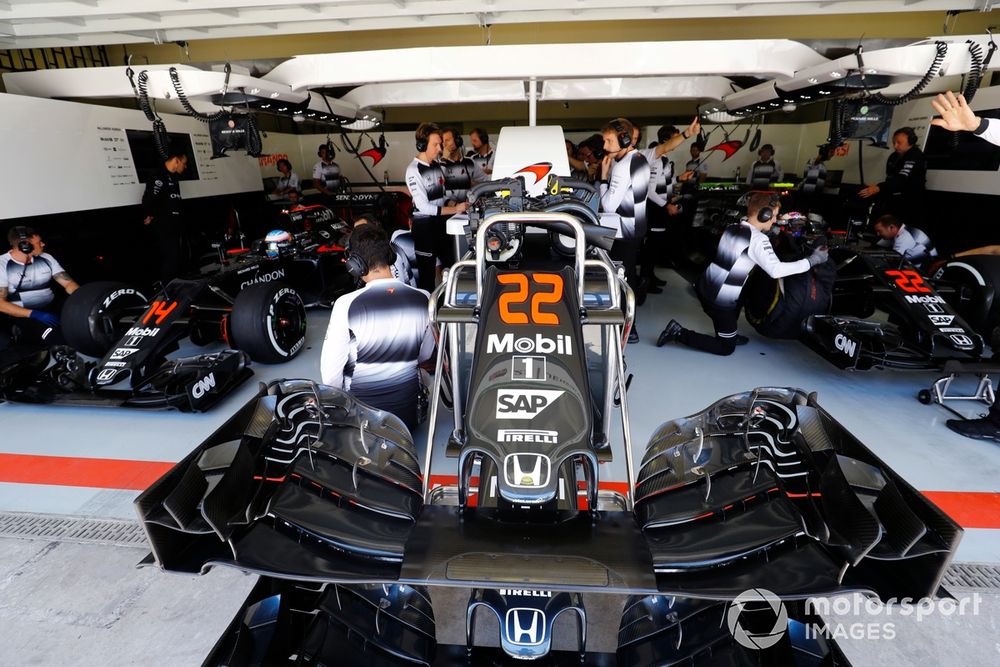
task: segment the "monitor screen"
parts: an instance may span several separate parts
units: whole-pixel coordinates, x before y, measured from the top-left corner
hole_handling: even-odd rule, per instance
[[[137,130],[127,129],[126,132],[130,150],[140,183],[147,183],[162,167],[163,162],[157,150],[153,137],[153,132],[148,130]],[[185,133],[168,133],[171,147],[179,147],[188,157],[187,167],[184,173],[178,176],[178,180],[200,180],[190,135]]]
[[[844,140],[858,140],[869,139],[874,145],[884,147],[888,146],[892,118],[893,108],[887,105],[870,103],[863,100],[847,100],[843,102],[841,120],[841,134]]]
[[[941,170],[987,171],[994,172],[1000,169],[1000,147],[985,141],[970,132],[952,132],[931,125],[924,151],[927,161],[928,169]],[[975,111],[980,117],[993,118],[1000,118],[1000,109]]]

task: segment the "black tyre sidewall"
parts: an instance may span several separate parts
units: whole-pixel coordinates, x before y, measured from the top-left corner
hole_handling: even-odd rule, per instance
[[[305,310],[302,300],[297,291],[283,283],[274,282],[253,285],[242,291],[237,295],[229,321],[229,328],[232,344],[237,348],[247,353],[253,361],[261,363],[281,363],[292,359],[304,348],[305,338]],[[291,300],[294,305],[301,322],[301,334],[289,345],[282,347],[276,337],[274,320],[279,309]]]
[[[145,305],[149,301],[141,291],[124,283],[108,281],[99,281],[83,285],[67,298],[61,312],[61,328],[63,336],[68,344],[84,354],[101,358],[118,340],[125,331],[117,331],[109,335],[99,323],[105,317],[115,318],[116,313],[120,313],[123,308]]]

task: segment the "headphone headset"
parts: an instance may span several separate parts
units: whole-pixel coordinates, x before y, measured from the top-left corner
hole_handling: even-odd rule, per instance
[[[756,217],[759,222],[764,223],[771,221],[775,213],[774,209],[780,205],[780,195],[775,193],[771,195],[770,201],[767,206],[761,208],[758,212]]]
[[[631,131],[626,130],[626,126],[622,123],[620,119],[614,119],[608,124],[614,129],[617,134],[617,138],[619,146],[619,150],[624,150],[631,146],[632,142],[632,135]]]
[[[328,139],[326,143],[320,145],[317,150],[317,155],[321,157],[321,153],[324,148],[327,150],[328,159],[332,160],[335,158],[336,152],[331,140]]]
[[[345,261],[345,267],[348,272],[355,280],[359,281],[370,272],[370,268],[366,260],[361,256],[351,251],[349,238],[345,248],[347,255]],[[395,264],[397,258],[395,251],[390,241],[388,248],[386,259],[386,266],[391,267]]]
[[[454,130],[453,134],[455,143],[457,148],[459,149],[463,148],[464,144],[464,140],[462,134]]]
[[[35,249],[31,242],[27,227],[21,226],[16,226],[15,230],[18,236],[16,247],[19,251],[27,255],[31,255]]]
[[[424,138],[422,138],[418,135],[416,136],[415,141],[415,147],[418,152],[425,152],[427,149],[430,135],[436,133],[430,130]]]

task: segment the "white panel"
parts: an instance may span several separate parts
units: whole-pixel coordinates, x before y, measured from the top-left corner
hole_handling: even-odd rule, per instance
[[[577,44],[544,44],[415,48],[298,56],[277,66],[263,78],[299,90],[317,87],[359,85],[372,82],[504,79],[526,80],[533,76],[544,79],[662,76],[723,75],[791,76],[799,69],[824,63],[826,59],[805,45],[789,40],[726,40]],[[627,49],[629,57],[623,57],[622,50]]]
[[[0,94],[0,143],[10,157],[0,163],[0,180],[5,194],[0,219],[134,205],[140,202],[144,186],[138,183],[129,152],[123,157],[116,151],[105,151],[107,147],[128,149],[127,143],[101,140],[125,136],[125,129],[151,130],[151,123],[138,111],[4,94]],[[168,131],[191,134],[196,153],[203,151],[196,158],[201,180],[181,182],[181,192],[185,199],[261,190],[260,174],[256,159],[237,153],[231,157],[214,161],[207,159],[211,151],[206,125],[190,117],[163,116]],[[120,164],[126,168],[110,170]]]
[[[569,176],[571,172],[566,152],[565,139],[561,126],[544,126],[522,127],[509,126],[502,128],[496,142],[496,150],[492,178],[497,179],[506,178],[521,172],[526,167],[543,162],[551,163],[551,172],[558,175]],[[547,177],[543,176],[534,182],[526,176],[526,185],[530,194],[539,195],[544,193]]]
[[[544,81],[542,87],[541,100],[545,101],[607,99],[662,99],[685,100],[720,99],[732,91],[732,84],[727,78],[720,76],[703,76],[699,77],[661,77],[582,79],[557,79]]]
[[[342,100],[363,109],[387,107],[448,104],[453,103],[525,101],[526,97],[523,83],[519,81],[432,81],[420,82],[376,83],[359,86],[343,96]]]

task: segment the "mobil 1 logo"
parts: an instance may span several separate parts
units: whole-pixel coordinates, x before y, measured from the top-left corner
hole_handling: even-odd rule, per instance
[[[511,380],[545,381],[547,377],[547,362],[546,357],[534,355],[516,355],[512,357],[511,374]]]

